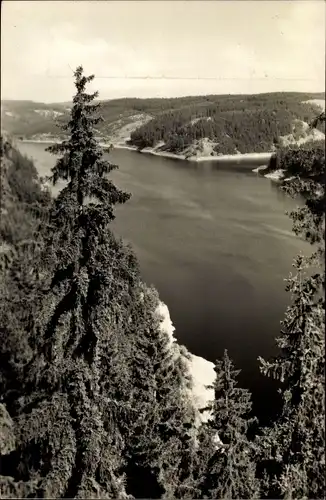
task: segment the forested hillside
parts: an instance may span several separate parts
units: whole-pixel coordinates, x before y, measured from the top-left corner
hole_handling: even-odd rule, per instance
[[[253,96],[209,96],[201,103],[176,110],[170,110],[158,116],[132,133],[130,143],[140,148],[160,146],[161,150],[177,153],[182,152],[189,156],[194,155],[201,147],[200,140],[211,140],[213,147],[210,155],[273,151],[281,142],[283,137],[288,136],[292,134],[299,139],[303,134],[302,123],[310,122],[317,112],[314,105],[306,102],[310,96],[297,94],[262,94]],[[324,130],[323,124],[320,128]]]
[[[204,151],[208,141],[210,155],[271,151],[282,141],[281,137],[292,136],[296,139],[305,136],[305,126],[316,114],[316,105],[309,101],[318,99],[325,100],[325,94],[283,93],[270,93],[254,95],[217,95],[164,99],[121,99],[101,102],[103,121],[96,128],[98,136],[115,144],[128,144],[141,149],[148,147],[174,153],[181,153],[189,157],[193,156]],[[26,101],[2,101],[2,116],[3,128],[13,135],[27,139],[36,138],[63,137],[64,133],[55,124],[61,125],[67,121],[71,105],[63,104],[48,105]],[[319,124],[320,129],[324,131],[324,126]]]
[[[293,197],[303,196],[306,204],[290,214],[295,234],[312,243],[312,255],[294,257],[293,272],[286,281],[290,299],[280,331],[275,333],[278,350],[275,359],[258,359],[262,374],[278,379],[281,399],[274,418],[263,427],[253,413],[250,391],[237,385],[239,373],[226,351],[221,359],[216,360],[212,400],[202,412],[209,410],[209,420],[200,423],[190,397],[192,384],[185,351],[161,327],[158,292],[143,283],[137,259],[132,249],[114,235],[111,224],[115,217],[117,205],[128,202],[130,195],[111,182],[110,173],[118,167],[106,160],[95,127],[101,120],[95,94],[87,94],[86,87],[93,77],[84,77],[82,66],[74,73],[76,90],[67,128],[67,139],[47,149],[58,157],[50,176],[53,184],[65,179],[66,185],[54,199],[43,189],[32,162],[21,156],[7,137],[1,139],[1,217],[5,223],[1,230],[2,243],[7,245],[0,258],[0,498],[100,498],[125,500],[134,498],[279,499],[325,499],[325,183],[325,154],[320,147],[279,149],[277,161],[286,174],[280,187]]]

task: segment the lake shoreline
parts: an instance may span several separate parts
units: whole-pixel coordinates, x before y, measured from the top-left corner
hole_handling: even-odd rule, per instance
[[[242,160],[242,159],[251,160],[259,160],[268,162],[275,153],[271,152],[266,152],[258,153],[254,152],[248,153],[241,153],[229,155],[207,156],[203,155],[193,156],[186,157],[185,155],[161,151],[157,151],[153,148],[145,148],[142,150],[138,150],[136,146],[120,145],[113,145],[113,148],[120,149],[127,149],[138,152],[144,154],[150,154],[156,156],[181,160],[198,163],[210,161],[210,162]]]
[[[193,156],[187,157],[184,155],[161,151],[156,151],[155,148],[146,148],[139,150],[136,146],[132,146],[125,144],[112,144],[112,149],[124,149],[144,154],[150,154],[154,156],[159,156],[161,157],[198,163],[210,161],[232,161],[237,160],[241,161],[242,159],[249,160],[256,160],[261,159],[264,163],[264,161],[268,162],[275,153],[273,152],[265,152],[259,153],[255,152],[234,154],[230,155],[208,156]],[[24,139],[19,142],[32,143],[48,144],[61,143],[61,140],[53,140],[49,139],[43,140]],[[111,146],[111,143],[100,142],[100,146],[108,148]]]
[[[279,170],[273,172],[263,173],[265,169],[267,169],[270,160],[275,153],[271,152],[255,153],[256,152],[230,155],[210,156],[184,157],[186,156],[167,152],[157,151],[153,148],[146,148],[140,151],[137,147],[124,144],[114,144],[102,142],[98,143],[105,148],[119,149],[127,150],[142,154],[149,154],[155,156],[192,163],[221,162],[235,162],[240,163],[243,161],[253,160],[254,161],[260,160],[262,162],[260,166],[252,169],[252,172],[265,177],[274,182],[279,182],[283,177],[283,171]],[[61,140],[41,139],[36,140],[30,139],[25,139],[18,142],[27,143],[44,144],[50,144],[61,143]]]

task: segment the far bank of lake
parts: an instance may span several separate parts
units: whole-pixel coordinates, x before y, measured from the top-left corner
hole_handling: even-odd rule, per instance
[[[165,158],[194,162],[227,162],[234,163],[246,161],[267,165],[271,158],[275,153],[271,152],[251,153],[241,153],[229,155],[204,156],[206,155],[189,156],[163,151],[156,150],[155,148],[144,148],[140,150],[135,146],[119,143],[116,144],[108,142],[100,142],[100,145],[105,148],[119,149],[123,149],[132,151],[143,154],[148,154]],[[21,143],[35,143],[46,144],[61,143],[61,140],[47,139],[42,140],[24,139]]]

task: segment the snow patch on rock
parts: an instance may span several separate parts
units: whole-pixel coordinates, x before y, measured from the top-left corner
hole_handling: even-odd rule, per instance
[[[192,400],[195,407],[198,410],[206,407],[208,403],[214,400],[214,389],[211,387],[215,380],[215,375],[214,364],[203,358],[192,354],[190,354],[190,360],[188,360],[189,366],[189,370],[193,380],[192,395]],[[200,414],[200,421],[205,422],[210,418],[210,411],[206,411]]]
[[[176,339],[174,336],[175,327],[173,325],[170,316],[169,310],[167,306],[167,305],[162,302],[160,302],[157,311],[159,315],[162,319],[161,320],[161,330],[165,332],[169,339],[171,347],[175,341],[176,343]]]
[[[198,412],[198,423],[203,422],[208,420],[210,415],[208,411],[201,414],[199,410],[206,407],[208,403],[214,399],[214,390],[208,387],[214,383],[215,377],[214,364],[211,362],[201,357],[192,354],[187,351],[187,356],[185,359],[188,365],[190,374],[192,379],[192,388],[190,392],[191,401]],[[160,302],[157,312],[161,318],[161,330],[167,334],[169,338],[171,347],[174,345],[178,346],[174,334],[175,328],[172,323],[168,307],[162,302]]]

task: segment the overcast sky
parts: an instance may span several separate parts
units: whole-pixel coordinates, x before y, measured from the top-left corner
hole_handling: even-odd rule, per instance
[[[73,93],[72,70],[81,63],[87,74],[95,73],[94,88],[99,90],[101,99],[124,97],[180,96],[213,93],[254,93],[270,91],[325,91],[325,4],[323,0],[263,1],[131,1],[6,1],[2,1],[1,37],[1,97],[7,99],[28,99],[47,102],[66,101],[71,99]],[[156,77],[156,79],[133,79],[129,77]],[[163,79],[162,76],[178,79]]]

